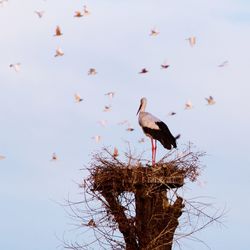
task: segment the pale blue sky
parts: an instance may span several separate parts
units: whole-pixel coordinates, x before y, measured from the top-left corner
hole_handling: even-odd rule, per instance
[[[149,0],[134,1],[22,0],[9,0],[0,10],[0,74],[1,78],[0,107],[1,112],[0,121],[1,130],[0,155],[5,155],[6,159],[1,161],[0,192],[2,202],[0,216],[0,249],[13,250],[55,250],[60,243],[56,236],[72,235],[70,221],[63,209],[55,202],[62,202],[69,197],[80,199],[79,190],[75,182],[80,182],[85,176],[79,170],[90,161],[92,152],[104,146],[117,146],[121,152],[126,151],[126,139],[139,152],[145,150],[150,160],[150,143],[147,139],[143,145],[136,142],[144,135],[137,123],[136,113],[140,98],[145,95],[148,99],[148,110],[167,123],[173,134],[181,133],[179,147],[191,141],[198,149],[208,152],[202,162],[207,166],[200,179],[208,183],[202,188],[195,184],[190,185],[184,193],[188,197],[200,195],[213,197],[214,205],[219,208],[227,207],[228,213],[223,227],[212,226],[201,233],[200,237],[214,250],[220,249],[233,250],[237,249],[248,250],[250,243],[248,235],[250,220],[246,214],[250,207],[250,203],[247,198],[250,182],[249,129],[250,125],[249,106],[250,79],[249,68],[250,21],[249,17],[250,5],[248,1],[225,0],[217,1],[199,0],[183,1],[157,1]],[[85,3],[90,10],[92,15],[79,19],[73,18],[74,11],[81,9]],[[184,249],[207,249],[204,245],[194,242],[185,241]],[[135,131],[130,133],[116,123],[125,119],[129,120]],[[10,63],[21,62],[21,71],[17,73],[8,67]],[[210,95],[214,96],[217,103],[213,106],[207,106],[204,98]],[[197,43],[192,49],[185,38],[196,35]],[[60,58],[54,58],[55,48],[61,47],[66,54]],[[56,25],[61,25],[63,37],[53,37]],[[184,110],[184,103],[190,99],[195,107],[190,111]],[[77,91],[84,99],[83,103],[76,104],[73,97]],[[98,72],[97,76],[87,76],[87,70],[94,66]],[[161,32],[157,37],[149,37],[150,30],[155,27]],[[90,137],[100,134],[103,138],[100,144],[96,144]],[[111,102],[104,94],[110,91],[116,91],[115,97]],[[34,10],[45,10],[45,16],[40,19],[34,14]],[[166,71],[159,68],[165,59],[171,65]],[[96,121],[105,119],[109,122],[106,128],[102,128]],[[112,104],[112,111],[107,113],[102,111],[106,104]],[[137,73],[145,66],[150,72],[144,76]],[[56,162],[49,161],[54,151],[60,159]],[[230,62],[223,69],[216,66],[226,60]],[[158,146],[158,158],[165,153],[163,148]],[[178,114],[173,117],[166,115],[172,110]]]

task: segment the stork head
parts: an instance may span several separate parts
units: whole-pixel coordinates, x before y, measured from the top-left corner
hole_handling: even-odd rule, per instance
[[[142,112],[146,110],[145,109],[147,102],[147,100],[144,96],[142,99],[141,97],[140,103],[139,110],[138,108],[137,114],[137,116],[139,112],[142,111]]]

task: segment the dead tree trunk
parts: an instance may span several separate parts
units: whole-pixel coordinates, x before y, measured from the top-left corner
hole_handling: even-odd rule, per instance
[[[108,203],[109,209],[118,225],[120,231],[123,235],[127,250],[149,250],[153,249],[162,250],[171,250],[175,231],[178,225],[178,218],[181,216],[183,207],[183,199],[179,196],[174,202],[169,200],[167,196],[169,188],[181,187],[184,182],[184,174],[171,165],[163,164],[153,168],[142,167],[124,168],[105,168],[95,173],[94,178],[94,189],[100,192]],[[124,207],[119,201],[119,195],[125,192],[133,192],[135,196],[135,218],[131,219],[126,216]]]
[[[175,231],[178,225],[178,218],[180,217],[183,206],[181,197],[177,198],[173,205],[170,205],[167,199],[167,191],[157,191],[149,196],[145,193],[148,191],[141,187],[136,193],[136,220],[139,249],[150,249],[167,250],[171,250]]]
[[[124,240],[126,244],[126,249],[129,250],[139,250],[138,245],[136,239],[136,232],[135,227],[132,221],[127,218],[124,212],[124,208],[118,201],[116,196],[111,192],[104,192],[106,191],[102,192],[102,193],[104,197],[109,204],[111,213],[112,213],[115,219],[118,224],[120,232],[123,234]]]

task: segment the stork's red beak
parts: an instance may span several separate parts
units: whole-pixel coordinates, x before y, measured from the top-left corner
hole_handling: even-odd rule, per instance
[[[140,104],[139,108],[136,114],[137,116],[138,114],[139,113],[142,106],[142,104]]]

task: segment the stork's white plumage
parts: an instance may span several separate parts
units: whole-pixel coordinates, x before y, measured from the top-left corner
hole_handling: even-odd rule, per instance
[[[144,96],[140,102],[140,106],[138,110],[137,115],[139,112],[139,117],[138,119],[139,123],[143,130],[146,136],[150,137],[152,146],[152,165],[155,165],[156,151],[157,146],[156,143],[157,140],[161,142],[161,143],[166,149],[170,150],[177,147],[176,142],[176,141],[180,136],[179,134],[175,137],[172,135],[169,129],[166,124],[156,117],[149,113],[145,111],[147,100]]]

